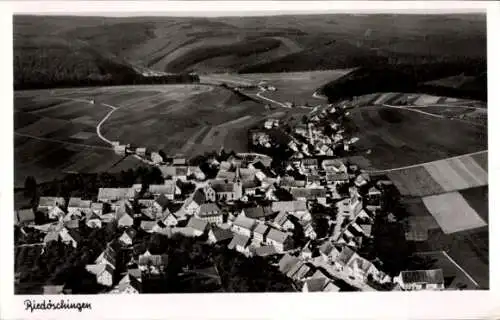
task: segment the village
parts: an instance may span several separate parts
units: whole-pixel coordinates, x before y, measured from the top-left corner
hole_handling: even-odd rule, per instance
[[[36,245],[45,246],[59,241],[77,248],[80,243],[79,229],[83,224],[86,228],[100,229],[114,222],[121,235],[108,243],[92,264],[87,264],[85,268],[108,293],[142,293],[141,280],[145,274],[162,274],[176,257],[163,254],[153,254],[146,249],[136,254],[126,255],[127,259],[117,258],[134,246],[138,232],[157,234],[170,238],[178,236],[197,239],[211,245],[224,246],[246,257],[264,257],[275,268],[293,282],[296,291],[319,292],[394,290],[444,290],[443,270],[403,270],[396,276],[391,276],[380,269],[380,260],[364,258],[357,250],[373,238],[372,229],[377,218],[393,219],[390,207],[392,184],[390,180],[375,178],[340,156],[349,152],[358,139],[345,132],[342,120],[349,115],[345,107],[346,101],[334,105],[330,105],[290,129],[276,119],[269,119],[259,128],[250,132],[251,141],[262,153],[234,154],[223,160],[214,156],[205,158],[202,165],[192,165],[188,159],[177,155],[169,159],[156,152],[150,152],[144,148],[131,149],[116,143],[116,153],[130,152],[162,171],[163,184],[148,184],[141,183],[119,188],[100,188],[94,200],[75,197],[68,198],[40,196],[36,210],[24,209],[15,212],[15,225],[25,235],[36,231],[44,235]],[[262,152],[275,149],[287,150],[286,156],[278,160]],[[62,286],[46,286],[47,293],[65,293]],[[43,223],[35,223],[35,211],[43,212],[45,216]]]

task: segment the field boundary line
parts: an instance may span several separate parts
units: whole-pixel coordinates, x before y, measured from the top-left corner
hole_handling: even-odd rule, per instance
[[[479,287],[479,285],[462,267],[458,264],[443,250],[443,253],[449,260],[451,262],[465,274],[469,279],[470,280],[478,287]]]
[[[407,107],[394,106],[386,104],[382,104],[382,106],[395,109],[405,110],[423,114],[433,117],[441,119],[447,119],[443,116],[434,114],[419,110],[413,109],[411,109]]]
[[[277,101],[261,95],[261,94],[266,91],[261,89],[260,90],[256,95],[258,97],[265,100],[269,101],[278,105],[285,108],[291,108],[282,103]]]
[[[55,139],[40,137],[30,135],[16,132],[13,133],[16,135],[21,136],[38,140],[64,144],[78,146],[92,148],[109,150],[113,150],[112,148],[104,146],[91,145],[85,144],[75,143],[67,141]]]
[[[482,150],[470,153],[455,156],[447,158],[439,159],[427,162],[420,163],[411,165],[393,168],[388,169],[376,170],[361,170],[362,172],[371,173],[383,173],[395,171],[400,170],[408,169],[433,163],[440,161],[452,160],[455,159],[467,156],[471,156],[477,154],[489,152],[487,148],[486,150]]]

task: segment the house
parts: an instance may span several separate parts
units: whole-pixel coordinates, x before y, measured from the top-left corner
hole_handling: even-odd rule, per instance
[[[223,216],[222,212],[218,206],[214,203],[205,203],[200,206],[200,207],[196,215],[199,218],[213,224],[222,224],[223,222]]]
[[[110,292],[110,294],[137,294],[141,292],[142,290],[142,286],[141,277],[137,278],[131,274],[130,269],[127,273],[114,288]],[[137,269],[132,269],[138,271],[140,276],[140,271],[141,270]]]
[[[90,228],[101,228],[102,226],[102,221],[100,217],[95,213],[91,211],[87,216],[86,219],[86,225]]]
[[[272,224],[281,230],[293,230],[294,228],[294,224],[289,220],[287,212],[280,212],[273,221],[273,223]]]
[[[67,209],[68,213],[73,213],[77,211],[82,211],[86,212],[91,211],[92,205],[92,201],[90,200],[83,200],[80,198],[75,197],[71,197],[68,202],[68,206]]]
[[[241,214],[237,216],[237,217],[232,224],[232,228],[233,232],[244,235],[251,238],[253,230],[256,224],[256,220],[248,218]]]
[[[354,183],[358,188],[363,186],[369,183],[370,182],[370,178],[369,174],[365,173],[361,173],[355,178]]]
[[[98,197],[98,201],[100,202],[107,203],[125,199],[130,200],[134,199],[136,197],[137,193],[134,189],[130,188],[99,188]]]
[[[200,236],[204,234],[208,230],[209,226],[208,222],[206,221],[193,216],[194,217],[191,217],[186,227],[191,230],[195,237],[196,236]]]
[[[161,166],[159,167],[162,172],[162,176],[166,179],[171,179],[176,180],[187,181],[188,174],[188,170],[189,171],[187,166]]]
[[[155,196],[164,195],[167,199],[172,200],[174,200],[175,196],[181,194],[181,190],[177,185],[175,180],[164,180],[164,184],[153,184],[149,186],[149,192]]]
[[[323,160],[321,165],[324,171],[328,173],[345,173],[349,172],[347,167],[343,161],[339,159],[326,159],[324,160]]]
[[[340,201],[335,204],[338,214],[345,216],[350,218],[348,219],[354,219],[354,218],[362,209],[362,201],[356,197],[350,197],[352,198],[347,198]]]
[[[267,257],[273,255],[280,254],[273,245],[265,245],[263,246],[259,246],[254,248],[253,250],[253,254],[262,257]]]
[[[249,180],[251,181],[246,181],[242,183],[242,189],[244,190],[244,194],[254,196],[259,188],[261,184],[254,180]],[[235,192],[237,192],[236,190]]]
[[[311,276],[314,272],[315,271],[312,266],[308,264],[301,260],[299,260],[290,270],[287,274],[288,277],[294,279],[292,280],[301,281]]]
[[[306,185],[306,180],[297,180],[294,178],[289,176],[285,176],[279,179],[279,185],[281,188],[288,189],[288,190],[293,187],[305,187]]]
[[[86,265],[86,270],[90,273],[94,274],[95,275],[97,279],[97,283],[98,283],[105,286],[111,287],[113,283],[113,274],[114,270],[111,268],[109,264],[92,264],[90,265]]]
[[[185,158],[183,157],[176,157],[175,159],[174,157],[172,164],[175,166],[185,166],[187,163]]]
[[[322,182],[322,178],[320,175],[316,174],[308,174],[306,177],[306,187],[311,188],[316,188],[320,187]]]
[[[212,189],[212,187],[211,184],[209,184],[203,188],[203,190],[205,194],[206,200],[211,202],[215,202],[217,199],[217,194],[213,187]]]
[[[54,241],[59,241],[59,231],[49,231],[45,236],[43,240],[44,245],[47,245],[49,242]]]
[[[113,270],[116,269],[116,259],[117,255],[116,252],[111,246],[107,246],[105,250],[101,253],[94,263],[97,264],[108,264]]]
[[[29,208],[31,209],[26,209],[16,210],[15,213],[15,220],[16,224],[21,224],[23,225],[30,224],[34,223],[35,219],[35,215],[33,209]]]
[[[164,161],[163,157],[157,152],[151,152],[151,161],[156,164],[160,164],[161,163]]]
[[[300,260],[298,257],[293,256],[288,253],[286,253],[280,260],[278,264],[278,270],[284,274],[288,274],[289,272]]]
[[[140,228],[146,232],[150,233],[153,232],[154,227],[158,224],[157,223],[156,221],[150,221],[143,220],[140,224]]]
[[[253,234],[253,238],[254,242],[259,243],[266,242],[266,235],[269,229],[270,229],[266,224],[262,223],[257,223],[256,227],[254,229]]]
[[[432,269],[430,270],[420,270],[402,271],[394,280],[402,289],[406,291],[429,290],[444,290],[444,278],[442,269]]]
[[[272,211],[275,212],[287,212],[291,213],[296,212],[303,212],[307,211],[307,205],[305,201],[295,200],[291,201],[281,201],[273,202],[272,205]]]
[[[229,229],[225,229],[215,226],[213,226],[208,233],[208,242],[212,244],[219,243],[226,241],[228,241],[232,239],[234,235],[232,231]]]
[[[105,212],[103,212],[104,208],[104,204],[102,203],[96,202],[92,202],[91,205],[90,209],[94,212],[99,215],[101,215]]]
[[[43,288],[43,294],[46,295],[54,295],[67,294],[71,294],[71,289],[67,289],[65,285],[44,285]]]
[[[66,214],[59,206],[54,206],[49,209],[48,214],[49,219],[59,220],[64,218]]]
[[[270,229],[267,234],[266,238],[266,242],[267,244],[275,246],[278,251],[281,252],[289,250],[293,248],[293,241],[289,234],[273,228],[270,228]]]
[[[305,171],[314,171],[318,169],[318,160],[315,158],[303,158],[301,162],[301,168]]]
[[[144,254],[139,256],[138,263],[139,270],[144,271],[148,271],[151,273],[155,274],[162,272],[166,266],[168,262],[168,255],[164,254],[154,254],[156,255],[148,254]]]
[[[250,238],[246,235],[242,234],[235,234],[231,242],[228,246],[229,249],[233,250],[233,249],[241,253],[246,255],[250,255],[250,250],[249,246],[250,242]]]
[[[116,217],[118,222],[118,226],[121,227],[128,227],[133,225],[134,221],[133,217],[128,213],[126,212],[118,212],[117,210],[116,215]]]
[[[307,201],[316,200],[321,204],[326,206],[327,192],[324,188],[291,188],[289,192],[296,199],[303,202]]]
[[[251,207],[242,209],[241,213],[247,217],[249,218],[263,221],[275,215],[275,212],[273,212],[272,208],[268,206],[265,207],[259,206],[255,207]]]
[[[136,148],[135,153],[139,156],[145,157],[146,155],[146,148],[144,147],[138,147],[140,148]]]
[[[45,209],[49,210],[49,211],[55,207],[59,207],[63,208],[65,206],[65,202],[64,198],[60,197],[40,197],[39,199],[38,208],[41,209]]]
[[[125,145],[115,145],[113,146],[114,152],[118,155],[122,155],[122,156],[126,154],[127,146]]]
[[[206,176],[199,166],[188,166],[187,169],[187,177],[190,178],[190,177],[195,179],[196,180],[202,181],[206,179]]]
[[[132,245],[137,233],[133,228],[127,228],[122,234],[119,239],[120,242],[125,245],[128,246]]]
[[[183,206],[183,210],[185,211],[187,215],[193,215],[197,213],[198,212],[201,205],[206,202],[206,199],[205,194],[201,188],[199,188],[195,190],[195,191],[185,202]]]
[[[370,274],[375,280],[381,279],[381,273],[372,263],[356,254],[355,254],[349,262],[347,266],[348,267],[347,271],[356,278],[362,281],[366,281]]]
[[[80,221],[78,220],[69,220],[64,222],[64,227],[68,229],[78,229],[80,226]]]
[[[59,235],[63,243],[71,244],[75,249],[77,247],[81,240],[81,238],[79,234],[76,230],[72,229],[69,229],[63,228],[59,231]]]
[[[325,177],[327,184],[327,186],[332,187],[336,187],[336,186],[341,184],[345,184],[349,182],[349,175],[345,172],[337,172],[335,173],[327,173]]]
[[[170,213],[162,220],[163,224],[167,227],[172,227],[177,225],[178,223],[178,221],[174,214]]]
[[[340,288],[335,285],[331,280],[325,277],[320,277],[322,278],[311,278],[307,280],[305,280],[302,288],[302,292],[336,292],[340,291]]]

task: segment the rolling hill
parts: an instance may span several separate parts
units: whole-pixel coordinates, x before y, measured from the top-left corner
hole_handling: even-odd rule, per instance
[[[15,83],[79,81],[90,79],[124,78],[148,70],[171,73],[253,72],[251,73],[317,70],[359,67],[375,67],[405,64],[417,65],[428,63],[453,61],[463,64],[484,62],[486,54],[486,15],[356,15],[322,15],[198,18],[160,17],[137,17],[117,18],[46,16],[14,16],[14,23]],[[458,75],[465,72],[459,67],[454,74],[439,74],[441,78]]]

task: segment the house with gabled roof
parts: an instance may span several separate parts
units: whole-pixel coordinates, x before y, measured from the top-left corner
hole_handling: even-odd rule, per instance
[[[168,254],[144,254],[139,256],[138,262],[139,270],[143,271],[147,271],[154,274],[157,273],[162,272],[167,265],[168,261]]]
[[[86,270],[90,273],[94,274],[96,276],[97,282],[98,283],[105,286],[110,287],[112,286],[113,282],[113,275],[114,271],[109,264],[89,264],[91,265],[86,265]]]
[[[117,257],[116,251],[109,246],[106,247],[106,248],[99,256],[95,261],[95,264],[109,264],[112,269],[116,269],[116,255]]]
[[[195,190],[195,191],[191,196],[186,199],[182,208],[187,215],[192,215],[196,214],[199,210],[200,206],[205,203],[206,203],[206,199],[205,194],[201,188],[199,188]]]
[[[273,228],[270,228],[268,232],[267,231],[266,239],[265,239],[267,244],[275,246],[278,251],[281,252],[289,250],[293,248],[293,240],[289,234]]]
[[[68,229],[78,229],[80,226],[80,221],[78,220],[69,220],[64,222],[64,227]]]
[[[199,218],[213,224],[222,224],[223,222],[223,214],[219,207],[214,203],[205,203],[200,206],[200,207],[196,215]]]
[[[45,236],[43,240],[45,246],[46,245],[53,241],[59,241],[59,231],[49,231]]]
[[[26,225],[35,223],[35,214],[32,208],[28,208],[30,209],[22,209],[14,211],[15,213],[15,220],[16,224]]]
[[[178,224],[178,220],[177,219],[173,213],[170,213],[166,215],[166,217],[162,220],[163,224],[167,227],[172,227],[177,225]]]
[[[194,216],[192,217],[191,217],[186,227],[192,230],[194,235],[196,236],[200,236],[207,232],[209,228],[209,226],[208,222],[199,218],[195,216]]]
[[[41,209],[45,209],[49,210],[49,211],[55,207],[59,207],[64,208],[66,203],[63,197],[47,197],[43,196],[39,198],[38,204],[38,208]]]
[[[121,200],[132,200],[136,197],[137,193],[133,188],[99,188],[98,197],[98,201],[101,202],[106,203],[113,202]]]
[[[326,261],[331,263],[337,259],[337,258],[340,254],[340,250],[331,243],[332,242],[326,241],[319,248],[319,252],[321,257]]]
[[[253,242],[260,243],[266,242],[266,235],[270,228],[266,224],[262,223],[257,223],[257,224],[253,231]]]
[[[429,270],[411,270],[403,271],[393,280],[405,291],[433,290],[444,290],[444,278],[442,269],[431,269]]]
[[[133,217],[129,214],[126,212],[117,212],[117,216],[118,226],[121,227],[129,227],[133,225],[134,221]]]
[[[287,212],[283,211],[278,214],[275,218],[272,223],[272,225],[281,230],[293,230],[295,226],[294,225],[289,218],[289,214]]]
[[[83,200],[82,198],[76,197],[71,197],[68,202],[68,204],[67,209],[68,213],[72,213],[76,211],[91,211],[92,204],[92,200]]]
[[[208,234],[208,242],[213,244],[218,243],[220,243],[226,241],[230,241],[233,237],[234,235],[231,229],[224,229],[217,226],[212,226],[209,231]]]
[[[243,208],[241,212],[241,214],[242,214],[249,218],[264,221],[276,215],[276,214],[272,209],[270,206],[257,206],[255,207]]]
[[[278,267],[279,271],[286,275],[291,269],[293,267],[301,260],[298,257],[290,255],[291,254],[287,253],[279,260]]]
[[[157,224],[157,222],[155,221],[142,220],[140,224],[140,228],[146,232],[151,233],[152,233],[154,228]]]
[[[322,161],[321,166],[325,172],[333,174],[334,173],[347,173],[348,169],[344,162],[340,159],[326,159]]]
[[[275,212],[286,212],[290,213],[299,212],[304,212],[308,210],[307,205],[305,201],[295,200],[291,201],[281,201],[273,202],[272,205],[272,211]]]
[[[236,217],[232,224],[232,231],[238,234],[241,234],[250,237],[252,236],[254,228],[257,222],[255,219],[251,219],[241,214]]]
[[[250,248],[249,246],[251,241],[249,236],[242,234],[235,234],[231,242],[228,246],[229,249],[238,251],[239,252],[246,255],[250,255]]]
[[[340,288],[335,285],[332,280],[329,279],[324,277],[320,277],[322,278],[312,278],[305,280],[302,288],[302,292],[336,292],[340,291]]]
[[[63,227],[59,232],[59,235],[63,243],[71,244],[75,249],[78,246],[82,239],[81,238],[80,234],[74,229],[68,229]]]
[[[125,245],[128,246],[132,245],[137,233],[133,228],[127,228],[122,234],[119,239],[120,242]]]
[[[104,204],[102,203],[97,202],[93,202],[91,203],[91,207],[90,209],[94,212],[99,215],[102,215],[104,210]]]
[[[59,220],[64,218],[66,214],[59,206],[54,206],[49,209],[48,214],[49,219],[55,220]]]
[[[142,289],[142,283],[140,279],[135,277],[129,272],[127,272],[127,273],[119,282],[109,293],[112,294],[137,294],[141,293]],[[140,269],[137,269],[139,272],[140,273]]]
[[[354,182],[355,186],[359,188],[360,187],[367,185],[370,181],[370,177],[368,173],[361,173],[355,178]]]
[[[91,211],[86,217],[86,225],[90,228],[101,228],[102,226],[102,221],[99,215]]]

